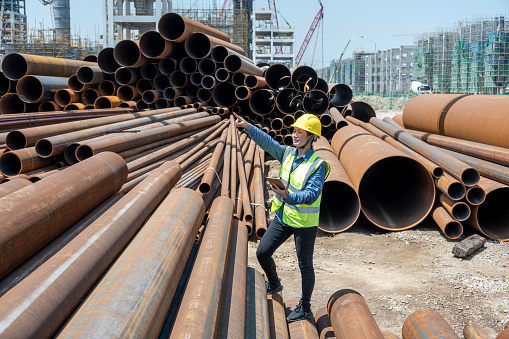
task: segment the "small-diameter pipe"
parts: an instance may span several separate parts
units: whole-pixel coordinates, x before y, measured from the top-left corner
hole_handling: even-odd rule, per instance
[[[193,103],[193,99],[191,97],[187,96],[180,96],[176,98],[175,97],[174,103],[175,107],[181,107],[185,105],[191,104]]]
[[[244,86],[246,74],[245,74],[241,72],[234,72],[231,78],[232,83],[236,86],[238,87],[240,86]]]
[[[163,95],[166,100],[171,101],[175,100],[178,96],[181,96],[185,94],[185,92],[184,90],[179,88],[168,87],[163,91]]]
[[[484,189],[477,185],[476,186],[470,187],[467,189],[466,193],[465,198],[470,205],[479,205],[485,201],[486,195]]]
[[[376,117],[376,114],[373,108],[368,104],[364,102],[358,101],[353,101],[343,109],[342,114],[344,117],[351,116],[355,118],[364,122],[370,122],[370,119]]]
[[[161,92],[156,90],[147,90],[149,91],[145,91],[142,95],[142,99],[145,103],[150,104],[154,104],[161,96]]]
[[[163,98],[158,98],[154,104],[156,109],[160,109],[172,107],[172,106],[169,101]]]
[[[75,92],[83,92],[86,88],[90,87],[89,85],[85,85],[78,81],[76,74],[73,75],[68,78],[68,87]]]
[[[148,80],[144,79],[141,79],[136,82],[136,89],[139,95],[141,95],[147,90],[151,90],[154,88],[152,82]]]
[[[195,98],[197,98],[197,93],[199,89],[199,87],[191,84],[186,87],[186,95],[194,99]]]
[[[208,76],[204,76],[201,81],[201,84],[204,89],[211,90],[215,87],[216,83],[216,79],[212,76],[206,75]]]
[[[197,86],[201,85],[201,82],[203,78],[203,76],[202,74],[198,72],[195,72],[190,75],[189,79],[192,84]]]
[[[154,78],[152,83],[155,90],[162,92],[171,85],[170,77],[167,77],[169,76],[163,74],[159,74]]]
[[[266,82],[265,78],[259,76],[251,75],[247,75],[245,76],[244,85],[247,87],[251,89],[254,89],[261,88],[265,87],[267,83]]]
[[[69,89],[61,89],[56,92],[54,98],[54,102],[56,102],[60,107],[64,107],[69,104],[72,103],[81,101],[80,100],[80,95]]]
[[[250,98],[252,93],[250,89],[245,86],[240,86],[236,88],[235,92],[235,96],[240,100],[246,100]]]
[[[63,107],[62,107],[59,105],[54,101],[45,101],[41,103],[40,103],[38,108],[38,112],[46,112],[57,111],[61,111]]]
[[[443,206],[437,205],[433,209],[431,213],[433,219],[437,224],[442,231],[445,236],[449,239],[456,239],[460,237],[463,233],[463,227],[461,223],[453,218],[447,211]]]
[[[202,102],[210,102],[212,98],[211,91],[205,88],[200,88],[197,93],[197,98]]]
[[[93,105],[95,101],[99,96],[100,98],[100,94],[98,90],[94,88],[87,88],[83,93],[81,97],[83,104],[88,105]]]
[[[138,99],[138,93],[135,86],[131,85],[121,85],[117,90],[117,95],[121,101],[134,101]]]
[[[470,207],[466,203],[459,201],[455,201],[451,199],[445,194],[440,192],[438,195],[438,200],[440,203],[452,217],[456,220],[461,222],[466,220],[470,217],[471,211]]]
[[[452,199],[458,201],[464,198],[466,193],[466,189],[464,185],[456,179],[450,175],[445,172],[443,175],[435,179],[435,184],[438,189]]]
[[[215,73],[215,77],[219,82],[223,82],[231,80],[230,79],[231,74],[230,73],[227,69],[223,68],[218,68]]]

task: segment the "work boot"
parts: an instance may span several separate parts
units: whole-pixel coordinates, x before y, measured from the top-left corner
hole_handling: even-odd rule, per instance
[[[287,322],[292,322],[306,319],[311,318],[313,317],[313,313],[311,311],[310,307],[304,307],[300,302],[295,308],[289,315],[287,318]]]
[[[266,291],[267,295],[268,295],[279,292],[283,290],[283,287],[281,283],[280,284],[281,279],[278,279],[277,283],[273,285],[272,285],[268,282],[266,282]]]

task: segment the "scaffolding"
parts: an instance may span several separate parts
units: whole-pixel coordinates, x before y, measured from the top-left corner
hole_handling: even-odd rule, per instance
[[[2,46],[2,54],[15,53],[21,53],[55,57],[70,59],[76,59],[81,60],[88,55],[97,55],[102,48],[101,44],[88,38],[84,38],[78,35],[63,35],[54,29],[38,29],[32,28],[26,32],[21,30],[13,31],[12,39]]]
[[[452,29],[439,29],[433,35],[421,36],[417,38],[413,59],[413,77],[421,82],[432,85],[434,93],[466,93],[505,94],[509,83],[509,26],[505,25],[505,19],[502,15],[494,17],[477,17],[472,19],[461,21]]]

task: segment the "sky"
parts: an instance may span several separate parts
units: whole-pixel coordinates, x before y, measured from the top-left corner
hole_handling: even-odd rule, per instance
[[[352,40],[345,51],[343,58],[349,58],[354,51],[374,52],[376,43],[376,50],[385,50],[403,45],[412,45],[415,36],[393,36],[396,35],[429,32],[433,32],[441,28],[456,28],[459,21],[464,22],[479,17],[504,15],[509,26],[509,0],[426,0],[422,1],[394,0],[350,0],[346,1],[332,0],[321,0],[324,7],[323,14],[323,27],[316,31],[308,46],[301,63],[319,68],[338,58],[350,39],[362,36],[367,37]],[[286,23],[284,19],[296,28],[296,55],[320,7],[318,0],[275,0],[278,14],[280,26]],[[73,33],[77,32],[97,40],[103,28],[102,0],[71,0],[71,29]],[[29,27],[38,26],[43,22],[45,27],[51,27],[50,6],[43,6],[39,0],[26,0],[26,5]],[[196,1],[207,4],[214,0],[178,0],[179,6],[188,2],[190,7]],[[254,0],[254,8],[268,8],[268,2],[264,0]],[[216,0],[220,7],[223,0]]]

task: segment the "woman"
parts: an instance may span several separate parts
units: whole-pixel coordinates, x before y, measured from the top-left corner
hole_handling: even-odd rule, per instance
[[[275,216],[260,242],[256,253],[258,260],[268,279],[267,288],[267,294],[282,291],[283,287],[276,271],[276,266],[272,256],[276,249],[293,234],[297,253],[302,282],[302,294],[299,304],[286,319],[290,322],[312,317],[310,301],[315,282],[315,277],[313,265],[313,251],[318,228],[319,212],[323,184],[330,170],[329,165],[317,156],[313,149],[312,142],[321,136],[321,127],[320,120],[312,114],[304,114],[296,120],[292,126],[294,129],[292,135],[293,147],[282,146],[265,133],[234,113],[237,127],[243,127],[251,138],[262,148],[282,164],[279,176],[285,185],[285,189],[281,189],[272,183],[271,187],[275,194],[273,200],[271,210],[275,212]]]

